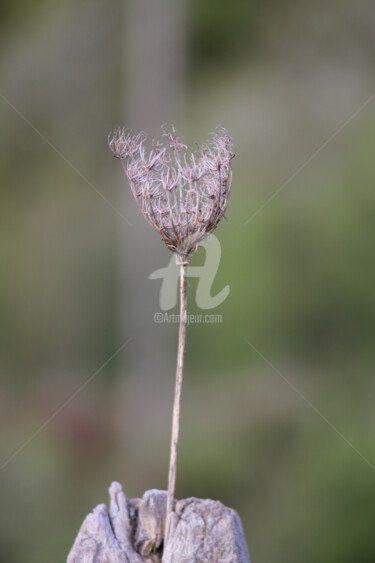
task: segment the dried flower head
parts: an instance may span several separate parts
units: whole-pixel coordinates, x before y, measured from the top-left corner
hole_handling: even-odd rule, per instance
[[[232,181],[232,172],[231,161],[234,156],[231,139],[224,127],[212,135],[210,142],[200,147],[194,152],[188,152],[172,125],[170,129],[162,127],[164,143],[153,141],[149,149],[146,145],[146,136],[142,133],[135,136],[123,129],[118,129],[109,140],[109,145],[114,156],[120,160],[130,185],[133,194],[143,214],[149,223],[161,236],[168,248],[177,254],[181,260],[187,262],[190,254],[196,250],[198,244],[205,236],[216,228],[226,209]]]

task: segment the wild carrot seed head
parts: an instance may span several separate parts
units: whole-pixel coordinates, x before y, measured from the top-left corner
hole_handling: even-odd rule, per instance
[[[181,261],[188,261],[190,254],[196,250],[198,244],[206,235],[214,230],[225,212],[232,183],[232,170],[231,161],[234,156],[232,141],[226,130],[222,128],[212,135],[210,141],[195,151],[190,151],[177,136],[174,127],[169,128],[163,127],[163,142],[153,141],[151,147],[146,146],[146,136],[142,133],[134,135],[123,129],[117,129],[109,140],[109,146],[114,156],[120,160],[130,185],[133,194],[143,214],[149,223],[161,236],[168,248],[177,254]]]

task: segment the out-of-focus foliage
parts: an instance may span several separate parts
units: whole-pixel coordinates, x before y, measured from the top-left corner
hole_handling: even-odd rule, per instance
[[[262,33],[262,25],[268,9],[277,9],[277,4],[269,0],[235,0],[229,3],[225,0],[207,0],[203,1],[193,0],[187,4],[190,23],[189,35],[190,47],[190,62],[193,70],[206,70],[208,66],[217,66],[219,60],[223,70],[230,63],[237,65],[239,59],[248,56],[249,50],[255,45]]]
[[[191,1],[187,7],[188,66],[185,107],[186,137],[200,142],[220,122],[229,128],[236,146],[233,189],[226,216],[216,231],[222,247],[220,266],[212,288],[213,295],[229,283],[230,296],[214,313],[222,314],[223,323],[192,325],[188,327],[177,486],[177,496],[216,497],[240,512],[253,561],[272,563],[372,563],[375,559],[373,535],[374,521],[374,365],[375,287],[374,102],[357,111],[372,95],[373,43],[372,2],[316,2]],[[0,296],[1,333],[0,348],[0,464],[10,461],[0,472],[0,560],[9,563],[44,563],[64,561],[85,514],[105,499],[106,488],[113,479],[123,482],[127,495],[136,497],[149,487],[166,487],[177,326],[155,325],[153,317],[158,310],[160,282],[146,279],[149,273],[166,265],[171,256],[148,228],[130,197],[124,200],[127,187],[107,147],[107,133],[123,123],[126,104],[125,54],[123,31],[130,5],[96,0],[79,3],[7,2],[1,4],[0,92],[53,146],[49,145],[9,104],[0,97],[0,253],[1,257]],[[199,313],[194,301],[197,279],[189,280],[189,311]],[[194,256],[194,266],[205,262],[203,249]],[[109,360],[130,336],[134,338],[119,355]],[[350,117],[354,116],[329,143],[325,143]],[[28,443],[29,438],[50,418],[50,422]],[[152,303],[151,311],[144,306],[146,292]],[[112,207],[131,219],[128,225]],[[323,143],[324,148],[305,164]]]
[[[0,29],[5,32],[13,27],[11,26],[16,26],[24,24],[29,24],[34,21],[39,16],[41,11],[46,4],[45,0],[27,0],[26,2],[22,0],[2,0],[0,7]]]

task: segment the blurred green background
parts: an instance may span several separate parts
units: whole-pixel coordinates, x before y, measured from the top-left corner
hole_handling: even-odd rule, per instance
[[[107,502],[107,488],[112,480],[120,481],[129,497],[141,496],[149,488],[166,488],[177,337],[177,326],[153,324],[154,315],[159,309],[160,282],[147,279],[151,272],[168,264],[170,254],[144,220],[131,197],[118,162],[112,158],[107,146],[107,134],[120,124],[155,133],[162,122],[174,122],[188,142],[202,142],[219,123],[227,126],[235,142],[234,185],[226,217],[216,232],[223,249],[213,293],[230,284],[229,298],[212,312],[222,314],[223,323],[188,327],[176,497],[216,498],[240,512],[253,563],[373,563],[375,559],[375,380],[375,275],[374,252],[375,226],[374,160],[375,142],[375,21],[372,1],[242,0],[151,0],[58,2],[3,0],[0,9],[0,250],[1,258],[0,297],[1,325],[0,354],[0,562],[41,563],[64,561],[85,515],[98,503]],[[190,311],[197,311],[194,301],[196,279],[189,286]],[[193,264],[204,263],[204,250],[199,250]]]

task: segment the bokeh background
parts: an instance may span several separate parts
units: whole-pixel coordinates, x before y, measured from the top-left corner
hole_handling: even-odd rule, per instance
[[[214,313],[222,314],[223,323],[190,326],[188,331],[176,497],[194,496],[218,499],[235,508],[241,516],[252,560],[256,563],[373,563],[375,559],[375,380],[375,263],[375,163],[375,14],[372,0],[185,0],[72,1],[2,0],[0,8],[0,308],[1,314],[0,379],[0,560],[9,563],[64,562],[84,516],[98,503],[107,501],[107,486],[119,479],[129,497],[141,496],[148,488],[166,488],[177,337],[177,326],[154,324],[154,313],[159,310],[160,281],[147,279],[151,272],[168,264],[170,254],[142,217],[130,195],[119,164],[107,148],[107,134],[120,124],[155,133],[163,122],[173,122],[188,142],[203,142],[218,124],[227,126],[235,142],[234,184],[227,216],[216,232],[223,250],[213,293],[230,284],[230,296]],[[195,311],[196,280],[189,281],[190,311]],[[205,263],[203,249],[194,257],[194,265]]]

